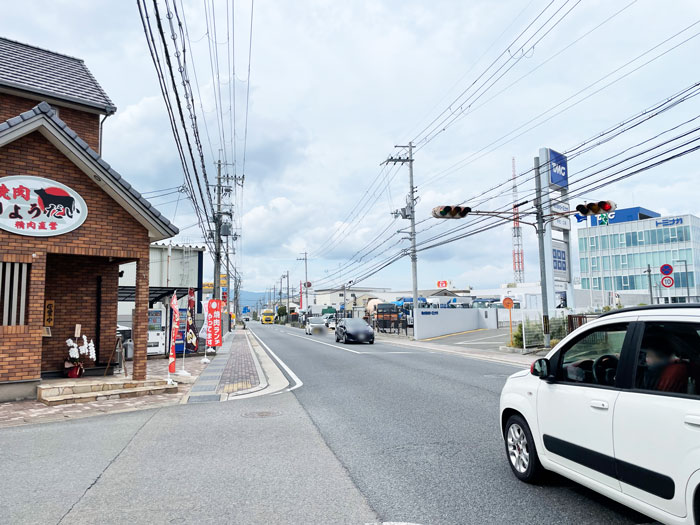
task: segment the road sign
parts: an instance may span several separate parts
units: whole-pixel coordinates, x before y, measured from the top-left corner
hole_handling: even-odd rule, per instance
[[[660,273],[667,276],[672,274],[673,272],[673,267],[669,264],[665,264],[660,267]]]
[[[661,283],[663,287],[669,288],[673,287],[675,281],[674,281],[673,277],[666,275],[661,279]]]
[[[504,298],[502,303],[505,309],[512,309],[514,305],[513,299],[509,297],[505,297],[507,298]]]
[[[208,347],[217,347],[222,345],[222,324],[221,320],[222,306],[221,301],[214,299],[207,302],[207,320],[206,343]]]
[[[447,288],[448,283],[446,282],[448,281],[437,281],[437,288]]]

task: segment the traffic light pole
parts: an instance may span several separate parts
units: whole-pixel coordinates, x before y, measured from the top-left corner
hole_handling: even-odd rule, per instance
[[[534,169],[536,185],[536,201],[535,199],[537,233],[538,239],[538,246],[540,265],[540,270],[541,290],[543,313],[542,319],[543,323],[544,347],[549,348],[551,343],[549,325],[549,307],[548,300],[547,279],[545,263],[545,245],[544,232],[545,228],[544,219],[544,215],[542,207],[542,185],[540,175],[540,161],[539,157],[534,157]]]
[[[648,263],[647,269],[643,272],[648,274],[648,283],[650,298],[650,304],[654,305],[654,299],[652,286],[651,267]]]

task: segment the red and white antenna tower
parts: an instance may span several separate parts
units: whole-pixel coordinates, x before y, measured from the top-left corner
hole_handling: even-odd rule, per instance
[[[512,234],[514,283],[524,283],[524,255],[522,233],[520,222],[518,206],[514,206],[518,203],[518,194],[516,178],[515,158],[513,156],[512,161],[512,176],[513,208],[513,225]]]

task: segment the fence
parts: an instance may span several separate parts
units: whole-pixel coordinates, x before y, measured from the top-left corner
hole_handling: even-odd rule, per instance
[[[539,310],[513,310],[513,325],[515,345],[525,350],[533,348],[544,346],[544,329],[542,315]],[[555,342],[560,340],[576,329],[598,316],[594,315],[570,315],[564,310],[554,310],[549,318],[549,327],[550,339]],[[499,309],[498,328],[508,328],[507,313]]]

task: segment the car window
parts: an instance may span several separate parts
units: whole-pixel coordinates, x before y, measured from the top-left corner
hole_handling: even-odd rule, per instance
[[[628,325],[626,323],[603,326],[587,331],[564,349],[561,356],[560,363],[559,379],[563,382],[610,386],[614,385],[619,361],[627,331]]]
[[[700,384],[700,323],[667,322],[645,323],[638,359],[635,380],[635,386],[640,389],[671,393],[699,396],[698,388]]]

